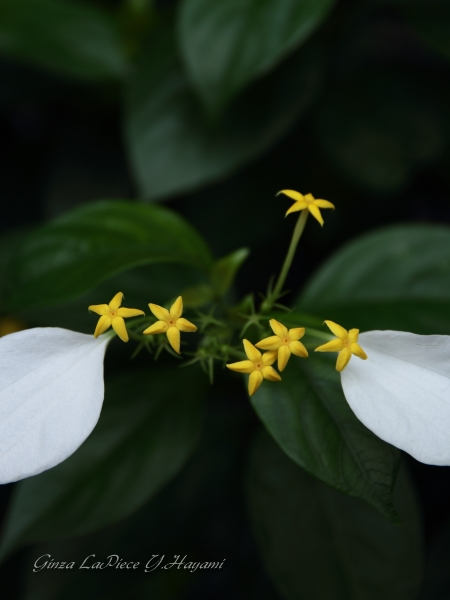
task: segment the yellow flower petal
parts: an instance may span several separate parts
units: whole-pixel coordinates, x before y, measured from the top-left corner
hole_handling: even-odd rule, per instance
[[[175,301],[171,307],[170,310],[170,317],[175,320],[180,318],[182,314],[183,310],[183,303],[182,298],[180,295]]]
[[[249,396],[251,396],[257,391],[263,380],[263,376],[261,372],[255,370],[250,374],[248,384],[248,390]]]
[[[363,349],[356,343],[352,343],[350,347],[351,352],[358,357],[364,360],[368,359],[367,355]]]
[[[169,311],[165,308],[155,304],[149,303],[149,307],[154,316],[159,320],[164,321],[166,321],[170,319],[170,315]]]
[[[112,319],[109,315],[104,315],[102,316],[101,316],[97,323],[96,328],[94,333],[94,337],[96,338],[103,333],[110,327]]]
[[[117,335],[119,336],[122,341],[127,342],[128,342],[129,339],[124,320],[121,316],[116,316],[112,318],[112,326]]]
[[[178,318],[176,322],[176,326],[180,331],[185,332],[193,332],[197,331],[197,326],[196,326],[185,318]]]
[[[346,367],[352,355],[351,351],[347,348],[344,348],[339,352],[336,364],[336,369],[339,373],[340,372]]]
[[[281,377],[280,376],[272,366],[264,366],[261,372],[264,378],[265,379],[273,382],[280,381],[281,381]]]
[[[314,202],[314,204],[320,208],[327,209],[335,209],[335,206],[330,202],[326,200],[320,199],[316,199]]]
[[[291,355],[291,351],[287,345],[283,345],[279,348],[278,353],[278,368],[281,373],[284,370]]]
[[[324,323],[327,325],[334,335],[343,340],[347,339],[348,335],[347,330],[346,330],[341,326],[329,320],[325,320]]]
[[[120,317],[125,318],[137,316],[146,314],[144,312],[144,311],[138,309],[134,309],[121,307],[116,311],[116,315]]]
[[[297,202],[292,205],[287,211],[284,216],[287,216],[292,213],[300,211],[305,209],[308,205],[305,200],[300,202]]]
[[[308,206],[308,210],[317,221],[323,226],[324,222],[320,210],[314,203],[310,203]]]
[[[335,339],[320,346],[315,349],[315,352],[332,352],[341,351],[344,346],[344,342],[340,339]]]
[[[348,333],[348,338],[351,343],[356,343],[358,340],[359,333],[359,329],[350,329]]]
[[[278,351],[276,350],[272,350],[274,351],[269,351],[264,353],[261,360],[263,364],[264,365],[269,366],[273,364],[276,360],[277,359]]]
[[[281,346],[282,342],[282,341],[279,336],[275,335],[276,336],[271,336],[267,338],[265,338],[256,344],[256,347],[265,350],[276,350]]]
[[[153,324],[143,331],[143,334],[157,334],[164,333],[168,330],[168,326],[169,327],[167,323],[163,321],[158,321]]]
[[[225,365],[231,370],[234,371],[241,373],[245,373],[248,374],[253,372],[255,370],[255,366],[253,362],[249,360],[243,360],[245,361],[241,361],[234,363]]]
[[[97,305],[89,305],[88,310],[95,313],[99,315],[109,315],[111,311],[109,305],[105,304],[101,304]]]
[[[179,354],[180,354],[180,330],[173,326],[168,328],[166,334],[170,344],[175,351]]]
[[[123,298],[123,294],[122,292],[118,292],[114,297],[109,304],[109,306],[112,311],[116,311],[120,306]]]
[[[289,344],[289,348],[294,355],[305,358],[308,357],[308,352],[304,345],[300,342],[296,340],[294,341],[293,341]]]
[[[275,334],[276,335],[280,337],[284,337],[288,335],[288,331],[287,328],[278,321],[275,319],[270,319],[269,323],[272,329]]]
[[[300,201],[304,201],[304,196],[300,193],[294,190],[287,189],[279,191],[276,195],[277,196],[283,194],[296,201],[296,202]]]
[[[256,362],[260,360],[261,358],[261,352],[258,351],[252,343],[245,339],[243,340],[244,348],[245,352],[249,360]]]
[[[299,328],[294,328],[290,329],[288,333],[289,337],[292,341],[301,339],[304,335],[305,333],[305,329],[306,328],[303,327]]]

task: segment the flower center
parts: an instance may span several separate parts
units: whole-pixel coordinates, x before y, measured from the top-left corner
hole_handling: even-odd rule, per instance
[[[255,363],[255,366],[256,370],[262,370],[260,369],[264,366],[263,365],[260,361],[259,363]]]
[[[289,337],[285,337],[283,340],[283,344],[287,345],[291,342],[290,341]]]
[[[170,326],[175,326],[175,320],[171,319],[169,319],[169,322],[168,322]]]

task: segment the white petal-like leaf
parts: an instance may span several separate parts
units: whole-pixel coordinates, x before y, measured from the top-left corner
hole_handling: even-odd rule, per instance
[[[9,335],[0,339],[0,483],[13,482],[42,472],[60,463],[73,453],[89,435],[98,421],[104,397],[103,362],[106,347],[111,338],[103,335],[99,338],[59,328],[34,328]]]
[[[450,465],[450,337],[439,335],[423,336],[405,332],[389,331],[370,331],[360,335],[359,342],[369,356],[365,362],[354,356],[340,376],[345,396],[351,408],[362,423],[380,438],[405,451],[424,464]]]

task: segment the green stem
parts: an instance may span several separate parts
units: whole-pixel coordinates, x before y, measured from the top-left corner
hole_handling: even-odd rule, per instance
[[[266,299],[261,308],[261,312],[269,312],[280,295],[290,268],[300,239],[306,224],[309,213],[309,210],[302,210],[298,219],[284,263],[275,287],[270,296]]]

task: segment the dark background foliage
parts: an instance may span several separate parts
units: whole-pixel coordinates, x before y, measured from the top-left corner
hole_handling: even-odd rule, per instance
[[[245,245],[252,253],[237,275],[235,297],[266,288],[268,275],[277,273],[290,239],[292,221],[282,219],[288,203],[274,193],[286,187],[333,201],[337,211],[326,213],[323,231],[316,222],[309,223],[286,286],[297,294],[324,259],[348,241],[376,228],[399,223],[450,223],[450,7],[445,0],[344,0],[316,3],[317,14],[304,19],[304,29],[267,61],[249,31],[236,46],[227,76],[215,78],[227,49],[227,41],[212,47],[227,19],[226,13],[215,18],[220,28],[208,34],[202,21],[208,2],[128,2],[92,0],[89,4],[114,20],[123,53],[106,60],[85,60],[88,36],[101,36],[102,24],[75,35],[76,43],[65,51],[51,45],[51,31],[59,29],[63,39],[72,39],[59,20],[44,19],[39,2],[23,2],[28,17],[17,35],[8,0],[0,0],[0,184],[2,203],[1,234],[10,248],[10,235],[20,235],[83,204],[105,199],[127,199],[138,202],[162,202],[186,218],[205,238],[217,258]],[[296,597],[278,595],[269,580],[250,530],[249,512],[242,498],[247,467],[261,486],[263,475],[243,460],[259,426],[242,389],[221,371],[209,393],[206,427],[185,468],[147,504],[120,523],[72,540],[53,541],[14,553],[0,566],[1,582],[8,599],[96,598],[224,599]],[[426,466],[405,457],[419,499],[427,564],[420,599],[443,600],[450,597],[448,561],[450,542],[450,469]],[[188,575],[174,571],[137,579],[129,573],[88,573],[82,579],[50,571],[31,578],[30,562],[42,554],[82,557],[94,552],[99,556],[114,552],[141,561],[153,553],[184,554],[228,562],[224,571]],[[160,266],[141,273],[147,301],[163,302],[190,279],[184,270]],[[89,332],[95,322],[67,316],[66,308],[16,313],[28,324],[61,325]],[[286,563],[294,552],[307,562],[316,532],[300,532],[305,536],[300,548],[286,537]],[[129,367],[127,350],[117,347],[106,358],[107,377]],[[305,488],[313,499],[325,492],[305,473]],[[6,512],[14,485],[0,488],[1,508]],[[274,449],[266,448],[268,468],[283,469]],[[352,598],[388,598],[381,590],[377,596],[356,592]],[[140,354],[132,368],[141,369],[149,359]],[[258,506],[258,498],[251,495],[250,506]],[[271,21],[266,40],[277,25]],[[249,17],[256,28],[265,24]],[[280,522],[278,532],[290,527]]]

